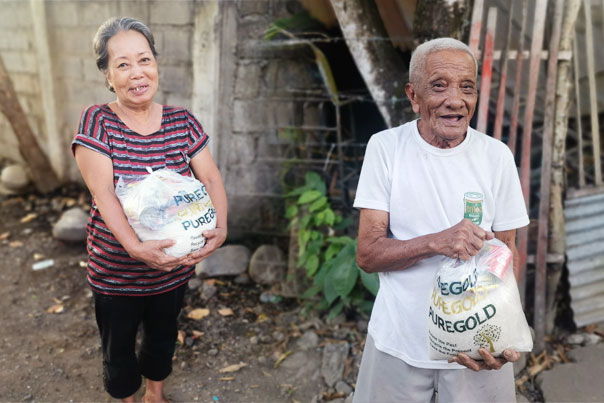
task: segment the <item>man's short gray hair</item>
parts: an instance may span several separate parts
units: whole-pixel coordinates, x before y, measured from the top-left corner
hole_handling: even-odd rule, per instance
[[[158,55],[154,45],[154,38],[149,28],[142,22],[133,18],[127,17],[112,17],[103,23],[99,28],[93,39],[93,48],[96,59],[96,64],[99,70],[104,73],[107,71],[109,54],[108,55],[107,44],[110,39],[118,33],[133,30],[138,32],[144,36],[148,43],[154,57]],[[114,93],[114,89],[107,83],[108,88]]]
[[[416,48],[412,54],[409,67],[409,81],[414,84],[420,83],[423,75],[425,74],[427,56],[432,53],[440,51],[449,51],[454,50],[459,51],[463,51],[469,54],[474,62],[476,75],[478,70],[478,64],[476,59],[470,48],[465,43],[453,38],[437,38],[423,43]]]

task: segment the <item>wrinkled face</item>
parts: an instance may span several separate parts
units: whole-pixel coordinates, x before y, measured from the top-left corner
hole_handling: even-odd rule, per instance
[[[158,74],[157,63],[145,37],[137,31],[131,30],[118,33],[109,39],[107,46],[109,56],[107,72],[105,74],[108,82],[114,89],[118,99],[122,104],[133,107],[143,106],[151,102],[158,88]]]
[[[471,56],[464,51],[450,50],[444,50],[429,54],[426,59],[425,73],[420,82],[407,84],[406,89],[407,95],[411,101],[414,112],[420,115],[418,126],[421,136],[431,144],[441,148],[447,148],[454,147],[463,141],[468,127],[475,110],[477,99],[475,64]]]

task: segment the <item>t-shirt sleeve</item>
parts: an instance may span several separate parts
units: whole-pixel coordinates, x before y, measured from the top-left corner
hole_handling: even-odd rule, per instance
[[[85,109],[82,113],[78,129],[71,145],[72,152],[75,156],[75,149],[78,144],[111,158],[111,150],[107,134],[103,124],[103,113],[101,109],[98,105],[94,105]]]
[[[502,162],[500,181],[495,191],[496,203],[496,211],[492,227],[494,231],[505,231],[520,228],[529,224],[529,220],[517,170],[513,156],[506,146]]]
[[[204,131],[202,126],[198,120],[188,111],[186,111],[188,121],[189,131],[189,139],[188,137],[189,145],[188,154],[189,158],[192,158],[200,152],[206,147],[209,142],[209,137]]]
[[[354,208],[366,208],[390,212],[391,176],[390,172],[391,162],[390,154],[386,145],[382,143],[381,139],[378,135],[374,135],[368,142],[362,167],[354,203]]]

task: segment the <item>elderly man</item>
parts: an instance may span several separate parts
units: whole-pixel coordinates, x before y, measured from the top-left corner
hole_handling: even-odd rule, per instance
[[[440,401],[515,401],[512,362],[519,358],[519,352],[506,350],[501,358],[495,358],[485,349],[480,350],[483,360],[476,361],[461,353],[449,362],[429,359],[427,329],[428,302],[434,276],[443,256],[466,260],[478,253],[485,241],[495,237],[506,243],[513,252],[516,269],[515,230],[529,223],[513,156],[503,143],[469,127],[477,100],[477,63],[469,48],[461,42],[450,38],[440,38],[422,44],[413,53],[410,63],[410,81],[406,86],[406,93],[419,119],[373,135],[368,144],[354,205],[361,209],[358,244],[358,263],[366,272],[380,272],[380,286],[369,325],[369,330],[354,397],[354,402],[375,402],[432,401],[436,390]],[[465,202],[472,203],[471,215],[465,213]]]

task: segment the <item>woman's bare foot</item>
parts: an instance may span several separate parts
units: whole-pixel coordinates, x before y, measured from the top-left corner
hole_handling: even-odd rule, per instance
[[[171,403],[169,399],[167,399],[163,393],[163,381],[154,381],[147,379],[146,382],[146,390],[142,400],[143,403]]]

